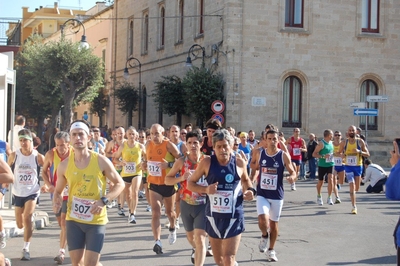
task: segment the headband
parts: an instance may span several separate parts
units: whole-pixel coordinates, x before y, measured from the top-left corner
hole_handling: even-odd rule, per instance
[[[19,139],[24,138],[28,140],[32,141],[32,137],[29,135],[18,135],[18,137]]]
[[[89,128],[85,123],[81,122],[76,122],[72,124],[70,128],[70,134],[72,130],[77,129],[81,129],[85,131],[89,136],[90,132],[89,134]]]

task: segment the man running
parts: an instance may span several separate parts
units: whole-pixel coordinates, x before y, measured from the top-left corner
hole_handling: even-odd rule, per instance
[[[41,190],[43,192],[49,192],[53,194],[57,181],[57,169],[60,163],[67,158],[68,158],[72,149],[69,144],[70,142],[70,137],[67,132],[61,131],[54,136],[55,140],[55,148],[48,151],[45,155],[43,167],[42,176],[44,183],[45,183]],[[68,193],[68,187],[64,188],[62,207],[58,213],[56,213],[56,217],[59,225],[61,229],[60,236],[60,244],[59,254],[53,259],[59,264],[63,264],[65,256],[65,250],[67,245],[66,232],[66,227],[65,223],[67,207]]]
[[[164,137],[164,128],[158,124],[153,124],[150,129],[151,139],[146,144],[147,169],[148,177],[150,202],[152,211],[152,220],[151,222],[153,234],[155,241],[153,251],[157,254],[162,254],[161,231],[161,225],[160,221],[161,215],[161,207],[163,202],[165,206],[165,211],[168,217],[170,223],[168,240],[171,245],[176,242],[175,213],[173,209],[173,204],[175,200],[176,186],[166,185],[165,180],[166,175],[172,167],[175,160],[180,157],[179,151],[175,144],[174,144]]]
[[[21,129],[18,133],[20,148],[13,152],[8,159],[8,163],[14,171],[14,176],[15,180],[12,192],[13,192],[14,198],[16,224],[19,229],[24,228],[24,243],[21,260],[30,261],[30,251],[29,253],[30,243],[34,227],[34,216],[33,216],[35,209],[38,196],[39,198],[40,192],[39,178],[40,168],[44,162],[44,156],[33,149],[32,141],[33,141],[31,132],[27,129]]]
[[[204,220],[205,218],[205,205],[206,199],[205,195],[199,194],[188,190],[187,185],[187,180],[192,174],[197,167],[199,162],[206,156],[201,153],[200,149],[202,142],[202,136],[195,131],[187,132],[186,139],[186,145],[189,149],[189,153],[179,159],[175,162],[173,167],[167,175],[165,181],[166,185],[172,185],[180,183],[179,195],[181,199],[180,203],[181,207],[181,215],[187,238],[193,249],[191,257],[192,261],[195,265],[203,265],[204,263],[207,247],[205,242],[206,236]],[[207,184],[203,177],[197,184],[204,186]]]
[[[254,150],[251,165],[252,173],[251,178],[252,182],[257,175],[257,205],[258,223],[262,234],[259,246],[260,252],[267,252],[268,237],[270,240],[268,251],[268,261],[278,261],[274,248],[278,235],[278,224],[282,210],[284,195],[284,190],[283,181],[285,167],[289,173],[287,179],[290,184],[295,181],[296,175],[288,153],[278,148],[279,140],[279,133],[274,130],[268,130],[265,135],[266,148]]]
[[[356,197],[356,191],[358,191],[361,180],[362,166],[363,157],[369,157],[370,155],[365,143],[362,139],[356,137],[356,127],[353,125],[348,128],[348,139],[341,141],[339,153],[345,158],[345,170],[350,189],[350,196],[352,204],[351,214],[357,214]]]
[[[206,135],[203,139],[203,144],[201,148],[201,151],[206,155],[211,155],[213,154],[213,150],[212,137],[214,132],[222,127],[220,121],[216,119],[210,119],[206,124]]]
[[[108,221],[106,207],[109,202],[120,194],[124,190],[124,185],[123,181],[111,163],[105,156],[89,151],[88,146],[89,134],[89,127],[86,121],[78,120],[72,123],[70,127],[70,134],[73,151],[70,156],[59,164],[57,171],[57,182],[53,200],[53,209],[57,214],[62,206],[62,194],[65,187],[68,183],[69,193],[66,218],[67,241],[72,264],[74,266],[79,265],[94,266],[99,264],[100,254],[104,242],[105,232],[105,228]],[[114,184],[113,188],[106,194],[106,181],[107,177]]]
[[[196,193],[207,194],[205,227],[209,237],[215,261],[217,265],[236,265],[235,257],[239,246],[241,234],[244,230],[244,219],[243,200],[252,200],[255,195],[255,191],[247,174],[247,163],[243,160],[232,155],[233,138],[228,131],[224,129],[214,131],[212,138],[213,149],[216,154],[203,159],[193,174],[188,180],[188,189]],[[206,186],[197,184],[205,175]]]
[[[291,157],[291,160],[294,165],[296,173],[296,179],[300,178],[299,177],[300,166],[302,163],[302,157],[301,152],[307,152],[306,144],[303,138],[300,137],[300,129],[296,127],[293,131],[293,135],[289,138],[287,139],[286,144],[288,147],[289,152]],[[296,187],[294,181],[291,185],[291,190],[296,191]]]

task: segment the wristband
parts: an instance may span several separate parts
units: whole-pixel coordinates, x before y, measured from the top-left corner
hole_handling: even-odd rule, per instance
[[[250,188],[246,189],[252,191],[254,196],[258,195],[257,194],[256,190],[252,187],[248,187]]]

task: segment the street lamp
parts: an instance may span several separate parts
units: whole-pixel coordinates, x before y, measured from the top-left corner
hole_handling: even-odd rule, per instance
[[[128,67],[131,68],[133,68],[138,67],[139,79],[139,99],[138,118],[138,130],[141,129],[142,123],[142,98],[141,77],[141,63],[138,59],[134,57],[130,57],[126,62],[126,66],[124,70],[124,74],[123,75],[126,80],[129,78],[129,72]]]
[[[86,32],[84,24],[79,20],[77,19],[67,19],[69,20],[65,21],[61,27],[61,35],[64,36],[64,30],[65,26],[69,23],[72,24],[71,29],[71,30],[73,33],[74,34],[78,33],[80,30],[80,26],[82,26],[83,30],[83,34],[81,38],[80,47],[83,49],[87,49],[89,48],[89,44],[87,43],[86,38],[85,32]],[[73,22],[77,22],[79,25],[78,29],[76,31],[72,31],[72,27],[74,26]]]
[[[186,61],[185,66],[188,67],[192,67],[191,53],[194,57],[194,59],[198,58],[196,54],[194,52],[195,50],[193,49],[197,47],[200,48],[202,51],[202,67],[206,66],[205,65],[204,58],[205,60],[205,48],[202,46],[198,44],[195,44],[191,46],[188,52],[187,60]],[[198,50],[197,48],[196,51]]]

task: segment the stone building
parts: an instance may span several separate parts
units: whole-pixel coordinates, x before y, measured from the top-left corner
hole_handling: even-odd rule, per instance
[[[369,116],[367,121],[368,141],[374,159],[386,164],[390,141],[400,135],[400,130],[398,126],[400,71],[398,42],[400,31],[400,2],[393,0],[315,1],[311,0],[268,0],[262,1],[218,0],[214,1],[194,0],[134,1],[120,0],[114,2],[117,20],[116,31],[116,78],[121,80],[126,61],[131,55],[141,61],[141,81],[143,93],[142,125],[148,126],[156,122],[162,122],[166,125],[173,123],[175,118],[160,114],[149,95],[154,88],[154,82],[164,75],[184,76],[185,70],[183,66],[191,46],[196,43],[204,47],[206,52],[206,66],[223,73],[225,81],[225,124],[241,131],[252,129],[260,133],[267,123],[273,123],[289,135],[295,126],[307,133],[312,132],[321,137],[324,129],[329,128],[345,132],[350,124],[365,128],[366,116],[356,116],[349,104],[365,102],[368,95],[388,95],[388,103],[366,103],[366,107],[380,110],[378,116]],[[129,81],[138,83],[138,69],[130,69]],[[124,118],[117,115],[115,124],[125,123]],[[193,63],[200,65],[201,58]]]

